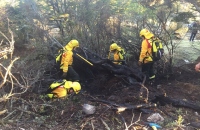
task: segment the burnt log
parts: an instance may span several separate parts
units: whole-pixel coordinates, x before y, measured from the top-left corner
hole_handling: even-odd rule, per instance
[[[188,101],[183,101],[185,100],[171,98],[164,95],[159,95],[154,97],[156,98],[151,101],[151,102],[155,103],[159,103],[161,106],[165,106],[166,104],[170,104],[175,107],[183,107],[192,109],[198,111],[200,111],[200,106],[195,104]]]
[[[200,129],[200,122],[192,122],[187,125],[190,126],[191,126],[195,128]]]
[[[123,78],[126,78],[129,83],[130,84],[134,84],[140,82],[140,83],[145,81],[142,80],[146,79],[143,77],[145,77],[139,68],[140,67],[132,68],[131,68],[125,65],[120,65],[114,64],[111,60],[104,58],[103,58],[97,54],[85,48],[80,48],[74,52],[75,56],[74,54],[75,62],[76,63],[74,63],[76,67],[80,67],[76,69],[79,71],[84,71],[80,69],[83,68],[88,71],[87,72],[83,72],[84,74],[90,72],[90,74],[94,76],[94,75],[103,74],[107,74]],[[87,75],[88,77],[88,74]]]

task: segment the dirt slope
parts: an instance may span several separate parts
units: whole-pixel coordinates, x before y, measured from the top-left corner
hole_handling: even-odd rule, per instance
[[[139,97],[140,86],[136,85],[130,85],[121,80],[119,77],[114,77],[109,79],[99,76],[96,81],[92,83],[86,82],[82,83],[83,91],[77,95],[72,95],[65,99],[61,99],[48,101],[45,97],[36,93],[27,93],[18,97],[13,97],[12,103],[8,102],[0,106],[12,105],[11,109],[9,110],[10,116],[1,115],[2,123],[1,121],[0,129],[7,130],[12,130],[16,129],[23,130],[55,130],[53,129],[62,130],[123,130],[127,128],[130,130],[138,129],[137,130],[151,129],[146,123],[148,117],[154,113],[159,113],[164,119],[163,123],[157,123],[162,126],[162,130],[171,130],[180,127],[186,130],[193,130],[198,127],[200,116],[194,114],[196,112],[200,113],[200,110],[195,110],[190,108],[180,107],[176,107],[171,104],[166,104],[164,105],[157,103],[157,107],[153,107],[145,109],[127,109],[119,113],[114,108],[117,103],[117,105],[131,105],[131,106],[145,103],[143,99]],[[175,55],[175,61],[177,65],[173,70],[174,74],[169,76],[165,76],[165,78],[159,78],[155,85],[144,85],[148,88],[149,94],[148,101],[150,102],[158,95],[166,94],[169,98],[185,101],[200,106],[200,73],[194,71],[194,67],[199,53],[198,48],[200,48],[200,42],[198,41],[191,43],[185,40],[180,43],[180,47]],[[91,115],[87,115],[82,111],[82,105],[86,103],[93,105],[96,107],[95,113]],[[104,102],[94,101],[94,99],[100,99],[115,103],[116,103],[114,106]],[[183,117],[184,121],[180,124],[176,123],[176,121],[180,115]],[[193,126],[188,125],[191,122]]]

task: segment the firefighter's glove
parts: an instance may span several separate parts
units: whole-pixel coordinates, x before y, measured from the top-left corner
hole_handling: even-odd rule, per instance
[[[62,78],[66,78],[67,74],[67,72],[63,72],[62,77]]]
[[[138,61],[138,65],[141,66],[142,66],[142,62]]]

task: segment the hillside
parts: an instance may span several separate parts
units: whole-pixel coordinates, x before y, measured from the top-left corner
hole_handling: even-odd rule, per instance
[[[156,103],[158,107],[153,107],[141,109],[130,109],[132,108],[123,109],[119,112],[118,106],[132,106],[146,104],[146,102],[138,95],[141,91],[140,86],[127,84],[118,77],[110,77],[109,79],[101,75],[97,76],[91,83],[89,80],[82,83],[82,91],[77,95],[71,95],[68,99],[49,100],[45,98],[45,96],[39,93],[31,93],[27,92],[20,97],[13,97],[12,109],[7,117],[1,117],[3,122],[1,124],[0,129],[7,130],[17,129],[22,130],[22,129],[29,130],[55,130],[53,129],[62,130],[73,130],[77,129],[86,130],[122,130],[127,128],[127,130],[138,130],[151,129],[147,123],[147,118],[154,113],[158,113],[165,119],[158,125],[162,126],[162,130],[170,130],[177,128],[187,130],[194,130],[199,127],[199,122],[200,116],[195,114],[195,112],[199,113],[200,99],[200,73],[194,71],[194,67],[199,53],[200,41],[190,42],[187,40],[189,33],[180,41],[177,52],[175,54],[175,60],[176,66],[173,68],[174,74],[162,77],[158,77],[156,84],[152,85],[146,84],[145,86],[148,90],[149,94],[148,101],[150,103]],[[154,100],[158,96],[165,95],[171,99],[178,100],[185,104],[189,103],[190,107],[176,106],[178,104],[163,104]],[[96,107],[95,113],[91,115],[87,115],[84,113],[82,108],[83,104],[90,104]],[[183,117],[184,121],[179,124],[176,121],[180,115]],[[143,97],[145,97],[146,90],[143,90],[144,94]],[[2,108],[7,103],[1,105]],[[197,110],[192,108],[197,107]],[[43,87],[47,87],[47,85]],[[101,102],[106,101],[108,102]]]

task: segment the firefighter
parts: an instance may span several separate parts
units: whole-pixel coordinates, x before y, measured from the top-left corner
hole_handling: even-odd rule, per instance
[[[124,49],[119,46],[114,42],[112,42],[112,44],[110,46],[109,54],[108,55],[108,59],[112,60],[114,64],[116,64],[120,65],[125,63],[125,53]]]
[[[150,48],[148,43],[147,43],[149,39],[152,39],[150,38],[154,37],[154,33],[153,35],[149,30],[145,29],[142,29],[140,32],[140,37],[141,37],[143,41],[142,41],[140,54],[139,59],[139,63],[138,61],[139,66],[143,67],[142,68],[142,72],[146,75],[147,79],[148,80],[149,80],[151,84],[155,81],[154,78],[155,80],[155,76],[153,67],[154,63],[152,58],[151,56],[152,52],[151,47]]]
[[[72,65],[73,63],[73,50],[75,50],[78,46],[79,48],[79,42],[76,40],[71,40],[64,48],[65,50],[63,54],[62,55],[61,61],[60,68],[62,71],[62,78],[65,79],[72,81],[79,81],[79,77],[78,73],[74,70]]]
[[[49,98],[61,98],[66,97],[70,94],[74,94],[72,93],[78,94],[80,92],[81,88],[81,86],[79,82],[76,82],[68,81],[64,79],[62,80],[54,81],[50,86],[46,93]]]

